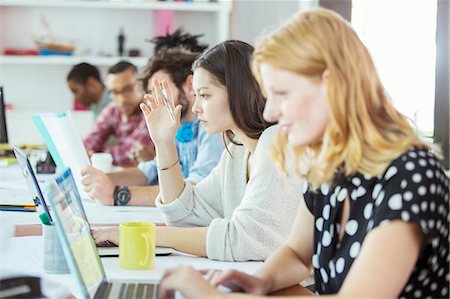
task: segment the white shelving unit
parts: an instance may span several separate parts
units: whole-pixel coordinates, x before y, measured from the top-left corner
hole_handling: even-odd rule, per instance
[[[71,108],[72,98],[65,79],[71,67],[79,62],[87,62],[99,67],[104,79],[108,67],[122,59],[126,59],[139,67],[144,67],[152,53],[153,46],[145,41],[155,36],[158,30],[157,12],[170,10],[173,14],[172,29],[183,26],[187,32],[195,34],[204,34],[201,41],[210,45],[228,39],[230,35],[230,22],[233,0],[220,0],[216,2],[174,2],[170,1],[158,2],[154,1],[60,0],[0,0],[0,85],[4,85],[6,102],[12,104],[14,110],[32,110],[38,112],[50,112],[63,111]],[[40,20],[44,15],[51,28],[52,35],[74,38],[78,41],[74,56],[10,56],[2,55],[5,48],[36,48],[31,38],[32,34],[43,34],[47,33]],[[121,27],[125,29],[125,49],[138,48],[141,52],[142,57],[123,57],[113,56],[117,48],[117,36]]]
[[[41,1],[37,0],[0,0],[0,6],[11,6],[34,7],[51,7],[74,8],[94,8],[117,9],[139,9],[162,10],[197,11],[214,12],[229,11],[231,8],[231,1],[209,2],[202,1],[200,2],[170,2],[164,1],[160,2],[140,1],[127,1],[83,0],[66,0],[68,1],[60,0],[51,1],[45,0]]]
[[[150,1],[119,1],[97,0],[46,0],[42,1],[38,0],[0,0],[0,7],[24,7],[28,8],[32,7],[39,8],[72,8],[95,9],[122,10],[167,10],[185,12],[208,12],[217,14],[216,24],[217,28],[217,35],[219,40],[223,40],[227,39],[229,35],[230,21],[229,17],[232,9],[232,0],[220,0],[216,2],[180,2],[164,1],[158,2]]]
[[[42,66],[46,65],[49,66],[53,65],[58,66],[72,66],[82,62],[86,62],[98,66],[103,67],[101,66],[107,67],[112,65],[117,62],[121,59],[125,59],[129,61],[139,67],[143,67],[147,63],[148,59],[147,57],[109,57],[87,56],[60,56],[56,55],[42,56],[20,56],[0,55],[0,64],[7,65],[29,65]]]

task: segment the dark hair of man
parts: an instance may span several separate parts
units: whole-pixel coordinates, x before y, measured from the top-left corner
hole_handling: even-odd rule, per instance
[[[183,86],[188,76],[192,74],[191,66],[195,60],[199,55],[199,53],[193,53],[183,48],[179,47],[177,48],[173,48],[158,52],[149,61],[144,71],[142,80],[144,92],[148,91],[150,78],[158,71],[162,71],[166,72],[179,91],[178,100],[182,107],[181,114],[182,118],[186,113],[189,108],[189,102],[187,99],[187,95],[184,93]]]
[[[121,73],[129,69],[132,69],[134,73],[137,73],[138,71],[136,66],[131,63],[127,61],[119,61],[119,62],[109,68],[108,73],[109,74],[116,74]]]
[[[159,52],[152,57],[145,68],[143,74],[143,87],[146,92],[148,89],[149,80],[156,72],[161,71],[166,72],[179,90],[183,91],[182,87],[188,77],[192,72],[191,67],[193,63],[198,57],[200,53],[194,53],[182,48],[174,48]]]
[[[171,34],[167,33],[166,35],[162,36],[158,36],[148,41],[155,44],[154,52],[155,54],[161,51],[165,51],[165,50],[177,47],[182,47],[192,52],[196,52],[200,53],[204,51],[209,45],[199,43],[198,38],[203,36],[203,34],[196,35],[192,35],[183,31],[185,30],[181,27]]]
[[[250,45],[244,42],[235,40],[230,40],[221,43],[205,51],[194,63],[192,69],[202,68],[210,73],[214,79],[219,84],[226,87],[230,109],[233,119],[236,124],[248,137],[256,139],[259,138],[263,131],[272,124],[265,121],[263,117],[263,113],[266,100],[262,94],[258,84],[251,71],[250,64],[251,58],[254,48]],[[234,136],[230,130],[224,134],[232,143]]]
[[[81,63],[76,65],[72,68],[67,76],[67,81],[71,81],[79,83],[83,85],[87,82],[88,78],[92,77],[93,78],[102,83],[101,79],[100,74],[97,68],[94,66],[90,64],[86,63]]]

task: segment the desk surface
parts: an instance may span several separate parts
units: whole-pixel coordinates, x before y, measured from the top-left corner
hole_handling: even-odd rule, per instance
[[[12,233],[3,233],[2,240],[2,253],[0,257],[0,276],[15,274],[24,274],[40,276],[68,287],[72,294],[78,295],[79,291],[74,280],[70,274],[52,275],[44,273],[42,268],[43,258],[43,240],[41,236],[11,237]],[[119,279],[147,281],[158,281],[163,274],[165,269],[185,265],[189,265],[198,269],[214,268],[219,269],[237,269],[249,273],[254,273],[261,263],[257,262],[236,263],[220,262],[179,253],[164,257],[156,257],[154,269],[141,271],[120,269],[119,264],[119,259],[111,257],[101,259],[109,280],[115,280]],[[84,209],[91,224],[116,224],[127,221],[148,221],[156,223],[164,223],[163,218],[157,208],[147,207],[121,207],[105,206],[92,200],[83,200]],[[0,168],[1,177],[0,182],[0,203],[6,203],[23,203],[28,201],[32,203],[25,181],[17,164],[12,166]],[[38,229],[40,224],[37,213],[23,212],[10,212],[0,211],[0,225],[11,228],[23,225],[34,225]],[[50,176],[39,176],[40,184]]]
[[[83,203],[88,219],[91,224],[118,224],[122,222],[133,221],[148,221],[156,223],[164,223],[162,216],[156,207],[122,207],[106,206],[90,199],[83,199]],[[24,178],[21,173],[18,165],[11,165],[7,167],[0,167],[0,203],[33,203]],[[32,224],[39,224],[40,222],[37,213],[29,212],[10,212],[0,211],[0,222],[11,223],[15,225]],[[47,175],[38,175],[39,183],[42,189],[44,182],[53,176]]]
[[[70,274],[55,275],[45,274],[42,269],[43,259],[43,241],[41,236],[12,237],[14,227],[34,224],[40,233],[40,223],[37,213],[23,212],[8,212],[0,211],[0,239],[1,243],[0,268],[0,277],[16,274],[24,275],[34,275],[43,277],[48,281],[52,281],[67,287],[72,294],[79,295],[79,291],[74,280]],[[124,270],[119,267],[119,259],[111,257],[101,258],[108,280],[123,280],[156,281],[160,279],[165,269],[185,265],[189,265],[197,269],[236,269],[248,273],[253,273],[261,266],[262,262],[220,262],[176,252],[169,256],[156,257],[154,270]],[[91,200],[83,200],[88,219],[91,224],[116,224],[127,221],[148,221],[156,223],[164,223],[163,218],[157,208],[147,207],[119,207],[105,206]],[[20,203],[27,195],[31,199],[27,189],[25,181],[19,170],[19,166],[14,165],[7,167],[0,167],[0,203],[10,203],[14,196]],[[304,288],[296,287],[291,290],[278,292],[279,295],[310,294]],[[43,176],[44,181],[50,177]],[[52,289],[59,289],[52,286]],[[6,228],[11,228],[8,232]]]
[[[108,280],[119,280],[158,281],[167,268],[188,265],[198,269],[236,269],[249,273],[254,273],[261,266],[262,262],[220,262],[176,252],[168,256],[157,256],[155,259],[155,267],[151,270],[124,270],[119,267],[119,259],[114,257],[102,258],[102,261]],[[32,237],[10,238],[5,251],[0,257],[0,274],[5,275],[16,273],[34,275],[40,276],[68,287],[71,293],[77,296],[79,293],[74,280],[70,274],[51,275],[44,273],[42,268],[43,258],[43,239],[39,236],[32,236]]]

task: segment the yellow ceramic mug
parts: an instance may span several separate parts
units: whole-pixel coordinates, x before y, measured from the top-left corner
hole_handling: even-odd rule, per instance
[[[154,268],[154,263],[156,248],[156,242],[155,237],[156,231],[155,224],[146,222],[128,222],[126,223],[121,223],[119,229],[119,259],[121,268],[137,270],[150,269]]]

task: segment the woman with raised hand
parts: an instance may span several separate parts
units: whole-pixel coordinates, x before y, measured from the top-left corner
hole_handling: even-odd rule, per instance
[[[449,179],[444,173],[441,162],[433,148],[421,140],[405,118],[393,107],[376,71],[368,51],[348,23],[335,13],[324,9],[316,9],[301,13],[262,40],[254,52],[253,69],[267,96],[267,100],[264,116],[267,121],[279,123],[280,129],[273,153],[276,163],[288,174],[286,161],[294,158],[297,174],[308,182],[304,190],[304,200],[301,204],[292,230],[286,243],[275,252],[254,275],[233,271],[224,272],[212,271],[207,275],[210,282],[253,294],[222,294],[206,282],[201,273],[187,267],[168,271],[159,285],[159,297],[163,298],[174,290],[179,290],[188,298],[255,298],[298,284],[314,269],[316,294],[339,297],[408,298],[447,298],[449,289]]]
[[[197,97],[192,108],[208,134],[213,134],[222,132],[229,142],[217,167],[204,179],[196,184],[183,180],[174,141],[180,122],[181,105],[175,107],[170,87],[167,81],[152,80],[153,88],[153,95],[146,95],[147,103],[141,105],[151,137],[155,144],[160,193],[155,202],[167,223],[168,227],[157,227],[156,240],[157,246],[173,247],[177,250],[217,260],[232,261],[264,260],[283,243],[291,227],[301,200],[301,191],[297,184],[284,180],[270,160],[270,149],[276,129],[263,119],[265,100],[250,69],[250,59],[254,48],[245,42],[231,40],[219,44],[209,49],[199,57],[193,65],[193,89]],[[168,97],[166,105],[163,93]],[[112,241],[117,241],[117,233]]]

